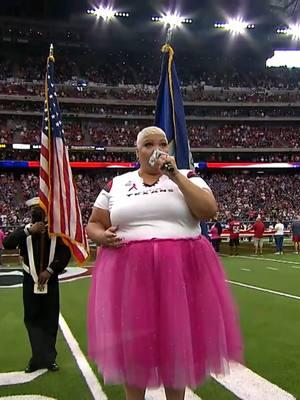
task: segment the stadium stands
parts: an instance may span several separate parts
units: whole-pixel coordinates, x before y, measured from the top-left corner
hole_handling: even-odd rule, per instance
[[[205,69],[197,59],[193,64],[184,56],[178,65],[178,72],[181,79],[190,144],[195,162],[249,162],[278,163],[299,162],[300,132],[299,124],[300,116],[300,72],[296,69],[278,68],[240,69],[233,67],[222,70]],[[154,117],[156,93],[160,67],[159,58],[143,54],[143,63],[139,58],[141,54],[113,50],[105,55],[105,60],[99,58],[95,50],[84,48],[84,57],[79,57],[76,49],[58,48],[55,69],[58,95],[63,116],[64,133],[71,161],[99,161],[120,162],[135,161],[134,145],[137,132],[144,127],[153,123]],[[18,54],[6,48],[0,56],[0,161],[38,161],[41,123],[43,107],[45,58],[36,49],[31,54]],[[289,174],[259,170],[259,176],[246,170],[240,173],[230,171],[214,172],[205,175],[219,202],[220,217],[224,222],[232,212],[238,212],[243,219],[250,220],[260,213],[269,221],[280,215],[288,223],[298,211],[297,200],[299,175],[296,170]],[[22,205],[25,200],[36,194],[38,185],[37,170],[19,169],[10,170],[6,167],[0,171],[3,190],[0,196],[0,222],[6,227],[27,219],[26,211]],[[85,223],[96,195],[108,179],[123,170],[118,169],[90,171],[75,169],[75,175]],[[33,28],[30,32],[24,28],[24,35],[30,41],[35,37],[46,38],[51,34],[46,28],[38,34]],[[60,31],[65,41],[75,43],[83,38],[84,33],[75,32],[72,38],[65,31]],[[6,32],[4,25],[2,32],[16,37],[17,31]]]

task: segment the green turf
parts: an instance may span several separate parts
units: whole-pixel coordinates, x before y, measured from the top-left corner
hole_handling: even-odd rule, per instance
[[[300,398],[300,348],[299,344],[300,320],[300,301],[254,290],[231,285],[232,290],[238,304],[245,345],[245,360],[248,367],[267,379]],[[300,296],[300,270],[291,266],[300,266],[300,256],[292,254],[292,247],[289,248],[290,252],[280,256],[274,256],[272,247],[266,246],[263,257],[250,257],[252,249],[247,243],[241,246],[240,252],[243,257],[222,257],[228,278],[234,281]],[[65,400],[70,398],[79,399],[91,399],[92,397],[68,347],[61,333],[58,339],[58,360],[62,369],[57,373],[47,373],[30,383],[8,387],[0,387],[0,396],[15,394],[42,394]],[[30,350],[25,329],[23,325],[21,289],[0,289],[1,310],[0,319],[1,332],[0,351],[0,372],[22,370],[28,361]],[[86,355],[87,349],[86,324],[86,306],[90,278],[61,284],[61,311],[74,336],[78,341],[82,350]],[[195,392],[204,400],[232,400],[237,398],[212,379]],[[109,400],[124,400],[122,387],[103,385],[107,395]],[[94,364],[90,364],[103,384],[102,380]],[[223,252],[229,251],[227,245],[222,244]],[[267,269],[271,267],[277,270]]]
[[[72,331],[81,345],[82,350],[86,351],[86,332],[81,328],[86,325],[86,301],[87,297],[85,296],[84,301],[80,300],[79,292],[83,293],[83,289],[87,291],[89,284],[89,280],[88,280],[74,282],[64,284],[61,291],[63,302],[62,312]],[[208,399],[215,399],[230,400],[237,398],[234,396],[212,380],[211,380],[196,392],[205,400]],[[115,385],[116,386],[105,385],[104,389],[109,399],[122,400],[124,396],[122,387]],[[74,308],[77,312],[77,318],[74,318]],[[94,365],[94,372],[98,372],[97,371]],[[101,382],[103,382],[100,376],[98,375]],[[77,290],[73,290],[77,288]]]
[[[223,262],[226,268],[227,273],[230,280],[241,282],[251,285],[295,295],[300,297],[300,287],[299,283],[300,269],[291,268],[294,266],[300,267],[300,263],[296,265],[297,260],[292,264],[282,262],[283,258],[279,259],[282,263],[276,261],[269,261],[272,259],[268,256],[263,257],[243,258],[238,256],[236,257],[223,257]],[[293,257],[285,258],[283,259],[291,262]],[[270,269],[268,268],[276,268],[276,270]],[[268,261],[264,259],[268,257]]]
[[[246,365],[260,375],[289,392],[295,395],[300,395],[300,384],[299,379],[300,367],[298,362],[300,355],[300,348],[298,343],[298,339],[300,330],[300,320],[296,317],[300,311],[300,301],[290,301],[290,300],[264,293],[238,287],[234,287],[233,292],[239,305],[241,325],[245,343],[245,357]]]
[[[300,310],[300,301],[272,294],[231,285],[240,309],[241,323],[245,340],[245,357],[247,366],[274,383],[296,396],[300,396],[300,384],[299,379],[300,367],[298,362],[300,355],[300,348],[298,344],[298,340],[300,329],[300,321],[298,317]],[[247,247],[243,246],[240,251],[241,256],[222,257],[229,280],[286,293],[300,296],[299,280],[300,276],[300,256],[292,253],[292,249],[283,255],[274,255],[268,247],[262,256],[254,257],[250,255]]]
[[[57,344],[58,356],[57,360],[61,367],[60,372],[51,373],[49,372],[39,377],[32,382],[20,385],[4,386],[0,387],[0,396],[8,395],[29,394],[41,394],[61,400],[74,399],[90,400],[92,397],[77,367],[74,359],[61,333],[59,333]],[[27,334],[22,322],[23,316],[21,297],[21,288],[16,289],[0,289],[1,307],[2,310],[0,320],[1,331],[0,352],[0,372],[19,371],[24,369],[30,357],[30,348],[28,343]],[[76,397],[79,392],[80,396]]]

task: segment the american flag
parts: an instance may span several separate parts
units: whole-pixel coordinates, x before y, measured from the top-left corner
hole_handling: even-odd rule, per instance
[[[54,70],[54,58],[50,49],[50,54],[47,61],[47,68],[45,82],[45,103],[41,136],[40,170],[39,185],[39,195],[41,207],[44,209],[48,218],[48,232],[50,236],[60,236],[71,251],[73,256],[82,264],[88,256],[88,245],[86,236],[82,221],[76,189],[73,180],[69,159],[68,150],[65,144],[64,133],[62,126],[62,120],[53,80]]]

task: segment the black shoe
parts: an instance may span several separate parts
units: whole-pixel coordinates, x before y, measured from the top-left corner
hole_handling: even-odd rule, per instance
[[[67,271],[67,269],[65,269],[63,270],[57,274],[60,275],[65,274]]]
[[[56,362],[55,362],[51,363],[51,364],[47,366],[47,369],[52,372],[54,372],[59,371],[59,367]]]
[[[24,372],[27,373],[31,373],[39,369],[40,369],[40,367],[30,364],[29,363]]]

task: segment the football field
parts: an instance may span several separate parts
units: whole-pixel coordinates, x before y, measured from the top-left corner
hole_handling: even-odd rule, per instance
[[[268,400],[300,398],[300,255],[293,254],[291,246],[284,255],[273,255],[273,247],[265,247],[263,256],[251,256],[252,247],[246,243],[241,246],[240,256],[229,256],[227,245],[222,245],[222,258],[230,285],[238,306],[245,346],[245,366],[227,378],[219,377],[210,378],[204,385],[193,393],[188,391],[186,398],[190,399],[221,400],[233,399],[258,400]],[[43,371],[30,374],[22,373],[30,356],[30,350],[22,318],[22,292],[20,287],[10,288],[0,288],[0,302],[1,306],[0,323],[1,328],[0,351],[0,397],[16,399],[38,399],[49,398],[61,400],[78,399],[121,400],[125,398],[121,386],[105,386],[93,363],[87,358],[86,311],[88,291],[90,283],[90,275],[78,279],[67,280],[61,283],[61,312],[60,329],[57,343],[58,355],[57,361],[61,370],[55,373]],[[152,391],[147,394],[146,399],[163,399],[162,391]]]

